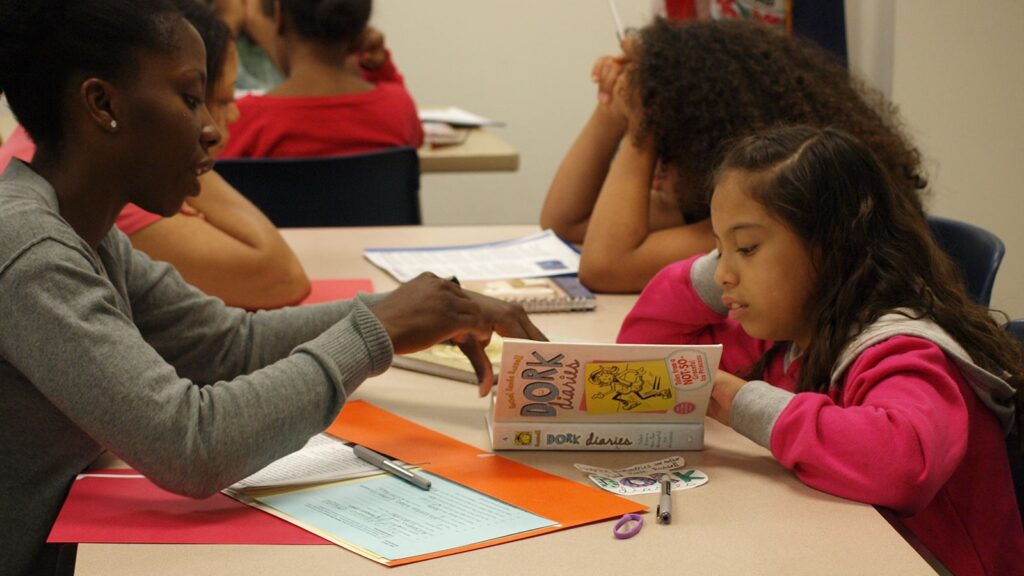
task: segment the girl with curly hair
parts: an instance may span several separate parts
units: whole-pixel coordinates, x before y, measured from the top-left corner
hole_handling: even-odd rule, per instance
[[[717,250],[667,266],[648,285],[622,326],[618,340],[625,343],[719,343],[725,346],[708,414],[764,447],[805,484],[833,495],[895,510],[903,524],[955,575],[1024,573],[1024,534],[1013,488],[1005,438],[1020,430],[1024,376],[1020,346],[994,322],[987,309],[967,297],[953,264],[935,244],[914,197],[899,190],[869,147],[842,131],[800,126],[776,129],[744,139],[726,157],[716,175],[709,211]],[[1010,454],[1019,453],[1011,440]]]
[[[599,87],[598,105],[562,163],[551,185],[541,214],[540,223],[569,241],[583,243],[579,277],[589,288],[604,292],[639,292],[655,273],[669,263],[710,249],[713,244],[707,206],[709,176],[727,143],[772,126],[795,123],[841,128],[868,144],[883,163],[897,188],[921,210],[922,179],[919,154],[901,131],[893,106],[877,93],[869,90],[821,49],[761,25],[743,21],[698,21],[679,24],[658,19],[624,43],[624,55],[598,58],[591,75]]]

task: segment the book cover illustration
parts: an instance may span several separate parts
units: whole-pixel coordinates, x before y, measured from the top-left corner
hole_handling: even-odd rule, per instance
[[[567,343],[506,339],[493,414],[494,421],[523,420],[547,420],[601,422],[702,421],[707,408],[715,372],[721,353],[721,345],[635,345]]]

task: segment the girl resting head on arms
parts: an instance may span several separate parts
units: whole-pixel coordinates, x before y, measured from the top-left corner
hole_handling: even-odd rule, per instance
[[[580,277],[590,288],[605,292],[639,292],[655,273],[669,263],[712,248],[707,202],[711,171],[719,163],[724,143],[772,126],[795,123],[839,127],[867,143],[884,164],[898,190],[920,208],[923,186],[919,155],[899,128],[894,109],[881,95],[867,89],[827,53],[817,47],[753,22],[728,20],[673,23],[659,19],[623,43],[624,55],[598,59],[591,74],[599,93],[597,106],[561,165],[551,185],[541,214],[540,223],[571,242],[582,242]]]
[[[909,529],[955,574],[1009,574],[1024,571],[1024,537],[1012,485],[1004,435],[1020,425],[1023,372],[1020,347],[967,295],[953,263],[936,247],[914,196],[900,191],[867,146],[839,130],[795,127],[772,130],[743,140],[727,154],[716,175],[710,213],[717,250],[668,266],[651,281],[622,325],[619,342],[725,344],[708,414],[762,445],[808,485],[842,497],[894,509]]]
[[[543,338],[519,307],[463,291],[457,284],[425,274],[386,294],[361,295],[354,300],[255,313],[229,307],[186,284],[173,268],[134,250],[113,222],[128,201],[164,217],[177,213],[186,197],[197,194],[220,136],[206,105],[206,55],[202,38],[173,5],[163,0],[0,0],[0,88],[38,148],[31,165],[15,159],[0,176],[0,385],[0,437],[5,445],[5,465],[0,471],[0,574],[53,573],[54,554],[43,544],[74,477],[108,450],[166,490],[194,497],[206,497],[299,448],[333,421],[351,393],[366,379],[388,369],[393,354],[415,351],[454,338],[478,368],[483,394],[494,379],[483,348],[494,330],[509,336]]]

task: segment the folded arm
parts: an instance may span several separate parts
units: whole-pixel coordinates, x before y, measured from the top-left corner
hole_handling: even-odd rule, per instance
[[[968,416],[956,366],[934,343],[915,337],[897,336],[865,351],[850,368],[841,400],[817,392],[794,395],[779,415],[770,434],[770,449],[781,464],[793,469],[802,482],[831,494],[912,514],[924,508],[953,473],[966,452]],[[733,419],[756,403],[756,396],[741,393],[732,407]]]
[[[714,244],[709,220],[683,225],[681,217],[676,221],[679,225],[657,229],[652,224],[652,217],[663,216],[666,211],[673,210],[678,214],[678,208],[652,205],[650,190],[656,162],[653,142],[649,139],[638,143],[629,134],[623,139],[599,194],[587,227],[581,254],[580,278],[589,288],[603,292],[639,292],[658,271],[672,262],[712,249]]]
[[[187,282],[231,305],[249,309],[274,308],[296,303],[309,292],[309,281],[296,257],[272,223],[253,205],[216,173],[211,172],[202,177],[202,193],[188,202],[201,216],[179,214],[155,223],[133,234],[130,239],[134,247],[148,254],[151,258],[168,262],[175,266]]]
[[[562,161],[547,194],[540,217],[541,228],[552,230],[566,241],[580,243],[584,239],[591,215],[619,143],[625,131],[625,124],[606,110],[598,106]]]

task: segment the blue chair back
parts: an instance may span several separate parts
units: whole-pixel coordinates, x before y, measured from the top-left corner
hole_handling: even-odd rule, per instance
[[[318,227],[422,224],[419,201],[419,161],[415,148],[395,148],[363,154],[331,157],[270,159],[258,158],[223,159],[216,163],[215,170],[252,202],[278,227]]]
[[[985,306],[989,305],[995,278],[1005,253],[1005,246],[1001,240],[991,232],[970,224],[950,219],[934,216],[928,216],[928,222],[935,241],[959,267],[964,280],[968,294],[976,302]]]

